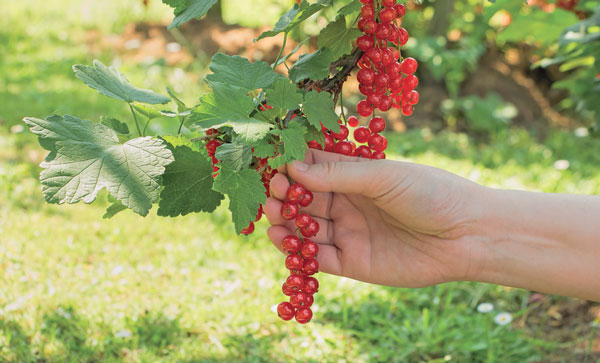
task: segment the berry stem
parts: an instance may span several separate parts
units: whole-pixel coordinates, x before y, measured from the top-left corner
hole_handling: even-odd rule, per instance
[[[275,61],[272,66],[272,70],[276,68],[286,45],[288,34],[287,30],[285,33],[284,31],[284,38],[282,44],[282,45],[278,54]]]
[[[142,131],[140,129],[137,117],[131,103],[128,103],[130,109],[134,119],[135,124],[138,134],[140,137],[144,136],[142,133]]]

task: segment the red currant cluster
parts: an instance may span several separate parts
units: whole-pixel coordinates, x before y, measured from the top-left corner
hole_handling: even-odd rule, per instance
[[[394,107],[401,110],[403,115],[410,116],[413,112],[413,106],[419,102],[419,94],[415,89],[418,84],[418,79],[414,74],[418,66],[417,61],[413,58],[406,58],[399,63],[400,56],[399,47],[405,45],[409,38],[408,31],[401,26],[402,17],[406,14],[406,7],[395,0],[360,0],[363,5],[361,11],[361,16],[358,22],[358,27],[364,34],[357,39],[357,45],[364,53],[358,63],[360,69],[356,77],[360,84],[359,91],[367,97],[356,105],[358,114],[364,117],[370,117],[376,108],[384,112]]]
[[[216,150],[219,146],[223,144],[223,142],[216,138],[208,140],[205,146],[209,156],[212,158],[213,168],[213,178],[216,177],[219,168],[217,165],[219,161],[215,156]],[[214,135],[218,137],[219,131],[215,129],[209,129],[205,132],[207,136],[212,136]]]
[[[386,129],[386,123],[384,119],[378,116],[371,119],[369,123],[369,127],[359,126],[359,121],[357,117],[353,116],[348,118],[346,125],[340,124],[340,132],[337,133],[322,127],[322,132],[324,135],[324,148],[317,141],[312,141],[308,143],[310,148],[333,152],[344,155],[373,159],[385,159],[386,156],[384,152],[387,147],[387,139],[379,133]],[[348,139],[350,135],[350,127],[354,128],[353,133],[354,141]]]
[[[282,205],[281,214],[285,220],[295,220],[299,236],[291,235],[286,236],[282,242],[282,248],[288,255],[285,261],[285,266],[290,270],[290,274],[283,285],[282,290],[285,295],[290,297],[289,302],[282,302],[277,307],[277,313],[284,320],[290,320],[295,317],[296,321],[302,324],[308,323],[311,319],[313,314],[310,308],[314,301],[313,295],[318,291],[319,285],[318,280],[312,276],[318,272],[319,265],[316,259],[319,249],[317,244],[309,239],[317,235],[320,224],[306,213],[300,213],[299,209],[311,205],[314,195],[300,184],[292,184],[286,193],[287,199]]]

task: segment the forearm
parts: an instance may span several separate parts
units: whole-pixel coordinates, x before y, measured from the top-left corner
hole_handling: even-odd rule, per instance
[[[502,190],[486,189],[482,194],[484,209],[478,233],[482,258],[474,274],[470,279],[479,281],[524,288],[544,292],[571,296],[600,301],[600,196],[585,196],[550,194]]]

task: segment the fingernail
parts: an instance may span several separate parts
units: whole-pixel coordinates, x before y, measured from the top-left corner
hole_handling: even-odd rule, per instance
[[[292,168],[300,172],[304,172],[308,170],[308,165],[300,161],[295,161],[290,164],[290,165]]]

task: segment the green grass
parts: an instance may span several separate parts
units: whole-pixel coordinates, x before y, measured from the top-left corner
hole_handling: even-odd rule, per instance
[[[283,298],[279,288],[285,276],[283,258],[265,238],[266,222],[259,223],[255,234],[247,239],[235,235],[225,207],[213,215],[198,214],[176,219],[143,218],[126,211],[109,220],[100,219],[107,205],[103,196],[93,205],[56,206],[44,204],[37,176],[44,153],[33,136],[19,127],[22,116],[43,117],[53,112],[69,113],[96,121],[101,114],[128,119],[127,109],[117,102],[98,95],[75,79],[70,68],[73,63],[89,63],[95,57],[109,63],[120,57],[107,49],[95,55],[81,43],[89,29],[118,33],[127,21],[163,19],[165,8],[156,2],[146,15],[137,2],[83,2],[64,0],[39,3],[15,2],[2,6],[9,14],[0,25],[0,43],[6,56],[0,57],[0,259],[0,361],[23,362],[126,361],[130,362],[183,361],[375,361],[408,362],[478,361],[501,362],[542,361],[559,357],[580,361],[597,359],[585,350],[596,332],[584,321],[561,341],[552,340],[553,333],[560,330],[547,324],[530,327],[525,317],[540,313],[538,306],[526,304],[531,292],[484,284],[455,283],[422,289],[399,289],[368,285],[339,277],[320,275],[321,291],[316,298],[314,321],[307,326],[281,322],[270,309]],[[481,144],[462,134],[444,133],[436,135],[420,130],[389,136],[392,157],[438,166],[490,186],[571,193],[600,193],[600,141],[553,130],[543,143],[522,130],[510,130]],[[160,90],[177,70],[158,61],[145,64],[123,64],[123,69],[135,84]],[[185,66],[185,76],[174,85],[182,88],[185,101],[193,103],[203,88],[191,81],[195,67]],[[501,327],[492,321],[496,312],[510,311],[516,323]],[[475,309],[480,302],[493,302],[495,313],[481,314]],[[567,170],[556,170],[553,163],[561,158],[571,162]],[[80,10],[87,3],[96,15],[87,19]]]

